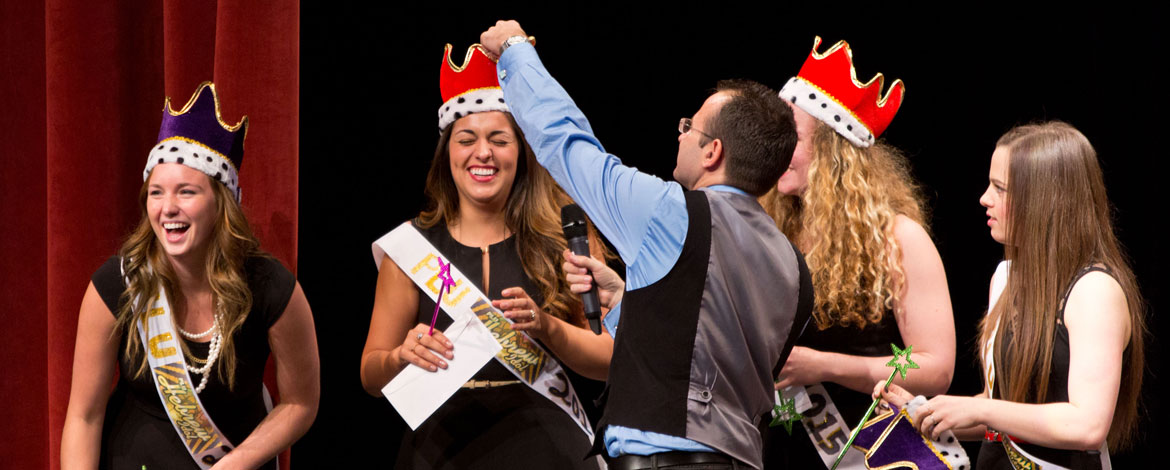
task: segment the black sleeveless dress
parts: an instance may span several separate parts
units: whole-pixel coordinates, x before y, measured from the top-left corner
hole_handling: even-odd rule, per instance
[[[591,443],[571,418],[553,403],[524,384],[519,383],[491,388],[459,390],[415,431],[406,431],[400,444],[394,469],[445,469],[546,468],[551,469],[597,469],[595,460],[584,460]],[[491,290],[483,290],[483,253],[480,248],[464,246],[452,238],[444,222],[429,228],[420,228],[415,220],[415,227],[432,244],[470,281],[491,299],[502,299],[502,289],[520,286],[538,305],[544,301],[539,290],[526,276],[521,265],[515,236],[488,247]],[[471,380],[514,381],[517,377],[493,358]],[[420,290],[417,323],[430,324],[436,303]],[[566,367],[566,371],[583,402],[590,401],[583,389],[598,388],[597,383],[576,375]],[[449,316],[440,312],[435,329],[445,330],[453,322]]]
[[[1093,271],[1100,271],[1112,275],[1107,268],[1100,266],[1089,266],[1079,271],[1069,284],[1062,299],[1057,319],[1057,325],[1053,341],[1052,362],[1047,395],[1043,403],[1069,402],[1067,387],[1070,359],[1070,352],[1068,331],[1064,321],[1064,308],[1073,287],[1080,278]],[[1018,446],[1027,453],[1055,464],[1076,470],[1101,469],[1103,455],[1098,451],[1084,451],[1057,449],[1019,442]],[[1002,442],[984,440],[981,445],[975,469],[984,470],[1000,469],[1009,470],[1013,468]],[[1010,340],[1011,331],[1004,329],[1005,341]],[[993,398],[1002,399],[997,387]]]
[[[813,319],[796,344],[821,351],[868,357],[891,356],[891,343],[904,347],[894,313],[887,310],[880,321],[860,329],[854,326],[846,327],[835,325],[823,330],[818,330]],[[825,467],[803,424],[794,425],[791,437],[782,427],[767,427],[771,417],[763,421],[762,431],[765,435],[764,464],[765,469],[820,469]],[[853,428],[864,415],[872,401],[869,394],[861,393],[832,382],[822,382],[823,386],[846,422],[846,428]]]
[[[199,396],[207,413],[232,444],[239,445],[267,415],[262,393],[263,372],[270,352],[267,334],[269,329],[282,315],[295,288],[296,278],[274,258],[252,257],[245,261],[246,280],[253,296],[253,306],[235,339],[237,358],[234,391],[218,379],[215,365],[205,390]],[[133,378],[142,350],[128,357],[123,347],[118,347],[119,379],[107,405],[104,421],[99,469],[199,469],[184,446],[162,406],[150,371]],[[125,290],[118,256],[112,256],[96,271],[91,279],[97,292],[111,312],[118,312],[121,293]],[[196,358],[207,358],[209,343],[183,340]],[[259,468],[276,470],[274,460]],[[197,385],[202,377],[191,373],[191,378]]]

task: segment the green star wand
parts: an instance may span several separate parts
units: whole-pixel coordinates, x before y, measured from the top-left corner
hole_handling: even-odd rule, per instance
[[[899,348],[895,345],[891,344],[894,356],[886,365],[894,368],[887,379],[883,388],[888,387],[896,375],[900,375],[904,381],[907,374],[907,369],[918,369],[919,367],[916,363],[911,360],[910,356],[912,349],[912,345],[903,350]],[[880,401],[880,398],[875,398],[871,404],[863,418],[853,430],[847,442],[838,455],[836,460],[831,469],[836,470],[846,453],[851,447],[854,441],[865,422],[869,420],[873,412]],[[899,362],[899,358],[905,358],[905,363]]]
[[[773,413],[774,417],[768,427],[783,426],[789,435],[792,435],[793,424],[804,418],[802,414],[796,411],[795,398],[780,398],[780,404],[773,406]]]

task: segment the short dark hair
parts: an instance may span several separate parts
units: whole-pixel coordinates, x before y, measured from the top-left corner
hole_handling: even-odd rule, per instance
[[[774,186],[789,164],[797,142],[797,136],[792,110],[779,96],[777,92],[755,81],[736,79],[719,81],[714,92],[726,92],[730,97],[706,124],[706,131],[722,141],[725,164],[726,183],[756,196],[761,196]]]

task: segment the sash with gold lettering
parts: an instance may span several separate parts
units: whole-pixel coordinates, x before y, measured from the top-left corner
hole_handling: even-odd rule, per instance
[[[562,409],[580,428],[591,443],[594,439],[592,428],[568,377],[556,359],[525,333],[511,329],[512,322],[490,304],[490,299],[452,265],[450,269],[456,284],[450,292],[445,293],[442,302],[442,310],[455,321],[471,317],[482,323],[503,348],[494,358],[526,385]],[[433,300],[437,299],[440,286],[438,257],[442,254],[407,221],[379,239],[372,246],[375,262],[380,266],[384,255],[389,256],[420,289]]]
[[[776,393],[777,405],[781,399],[795,399],[795,409],[804,416],[801,421],[805,428],[808,436],[826,468],[831,468],[842,448],[848,440],[852,430],[840,413],[823,385],[817,384],[806,386],[790,386]],[[848,451],[837,468],[853,470],[868,470],[862,453]]]
[[[915,468],[921,470],[933,470],[970,468],[970,460],[951,431],[946,431],[940,439],[934,442],[919,433],[912,423],[916,408],[926,403],[925,397],[919,396],[906,405],[906,409],[882,412],[862,425],[861,431],[837,468],[861,470],[893,468]],[[831,468],[852,430],[845,421],[821,383],[806,387],[792,386],[777,393],[777,399],[794,399],[796,410],[803,415],[802,422],[826,469]]]
[[[172,321],[171,310],[164,289],[160,288],[158,297],[149,309],[147,317],[137,326],[160,399],[168,417],[194,461],[203,469],[208,469],[234,448],[206,413],[187,372],[185,359],[179,344],[180,338]]]

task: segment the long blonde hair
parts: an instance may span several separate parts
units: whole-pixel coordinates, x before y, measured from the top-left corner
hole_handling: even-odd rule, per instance
[[[245,216],[230,190],[222,184],[207,178],[215,200],[216,222],[209,240],[205,268],[213,294],[215,312],[222,320],[221,328],[222,340],[220,354],[215,369],[220,380],[233,389],[235,382],[236,348],[234,335],[242,326],[252,306],[253,297],[245,279],[244,262],[248,256],[264,256]],[[138,364],[131,376],[137,378],[146,370],[146,359],[135,327],[145,320],[150,305],[158,295],[160,285],[174,306],[179,298],[177,290],[178,282],[172,266],[164,253],[152,228],[146,208],[149,178],[143,184],[138,197],[141,215],[140,221],[119,250],[127,286],[121,297],[114,333],[125,335],[125,355]],[[192,358],[184,340],[179,342],[190,363]]]
[[[539,289],[544,299],[541,308],[551,314],[578,326],[585,326],[582,303],[579,296],[572,293],[560,269],[560,259],[567,246],[561,227],[560,208],[573,202],[538,162],[510,113],[504,113],[516,135],[521,157],[518,162],[517,174],[509,193],[505,208],[505,224],[516,237],[518,251],[525,274]],[[454,125],[449,125],[442,131],[425,183],[425,193],[428,198],[428,206],[418,216],[418,226],[428,228],[440,223],[450,223],[459,221],[459,205],[458,192],[450,171],[450,157],[448,147]],[[591,247],[605,248],[591,225],[589,229]]]
[[[901,214],[926,227],[922,198],[910,175],[906,159],[899,151],[881,141],[867,148],[858,147],[819,121],[813,136],[807,188],[801,196],[784,196],[775,187],[761,199],[762,204],[788,238],[796,243],[805,254],[812,277],[815,293],[813,316],[821,330],[834,325],[863,327],[881,322],[887,310],[898,308],[897,299],[905,284],[901,261],[901,250],[893,235],[896,215]]]
[[[1007,285],[997,304],[992,306],[981,327],[981,344],[986,344],[994,330],[1011,331],[1011,341],[1005,341],[1005,334],[997,334],[993,346],[997,387],[1003,399],[1027,403],[1042,403],[1049,392],[1053,345],[1064,295],[1077,272],[1090,265],[1106,266],[1125,293],[1131,327],[1130,341],[1125,351],[1119,394],[1108,438],[1114,451],[1129,446],[1138,419],[1137,406],[1144,370],[1143,336],[1145,332],[1144,306],[1136,281],[1113,230],[1110,206],[1096,154],[1087,137],[1063,121],[1016,127],[1000,138],[996,147],[1010,150],[1007,189],[1008,232],[1004,258],[1012,260]]]

